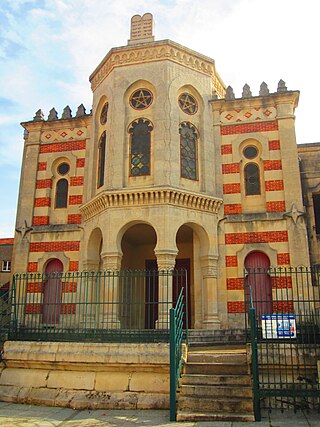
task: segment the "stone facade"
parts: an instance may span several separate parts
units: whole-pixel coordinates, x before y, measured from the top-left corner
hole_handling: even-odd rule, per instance
[[[74,118],[67,106],[60,119],[52,109],[46,121],[40,109],[32,121],[21,123],[26,132],[13,259],[14,273],[45,272],[50,261],[59,260],[65,271],[112,269],[145,269],[147,261],[156,261],[158,269],[172,269],[179,260],[189,260],[191,327],[197,329],[237,328],[244,313],[244,268],[249,254],[263,253],[273,266],[306,265],[310,263],[294,121],[299,92],[288,91],[282,80],[272,94],[264,82],[257,97],[246,84],[241,98],[235,98],[231,87],[226,88],[217,71],[213,60],[169,40],[154,41],[152,15],[146,14],[140,22],[140,17],[135,17],[128,46],[111,49],[90,77],[93,94],[93,111],[88,115],[81,105]],[[299,149],[303,164],[309,150],[304,146]],[[315,255],[310,258],[315,262],[319,257]],[[311,208],[306,212],[312,216]]]

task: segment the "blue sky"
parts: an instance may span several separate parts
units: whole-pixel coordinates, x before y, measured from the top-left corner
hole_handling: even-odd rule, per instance
[[[13,237],[23,148],[23,130],[19,122],[31,120],[38,109],[42,109],[46,118],[52,106],[56,108],[60,118],[63,108],[68,104],[74,113],[82,102],[89,111],[92,103],[89,75],[112,47],[126,45],[130,32],[130,19],[135,14],[150,12],[154,15],[156,40],[170,39],[215,59],[217,70],[224,82],[234,88],[236,96],[240,97],[245,83],[250,85],[253,95],[257,95],[262,81],[267,83],[271,92],[275,92],[280,78],[285,81],[289,90],[301,90],[300,103],[296,113],[297,143],[320,142],[320,129],[318,123],[320,91],[319,78],[320,61],[319,48],[319,30],[320,2],[316,0],[221,0],[11,0],[0,0],[0,201],[0,237]]]

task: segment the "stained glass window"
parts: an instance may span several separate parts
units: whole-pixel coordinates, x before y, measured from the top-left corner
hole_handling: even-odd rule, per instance
[[[141,110],[144,109],[148,108],[151,104],[153,100],[153,98],[152,94],[149,90],[145,89],[139,89],[133,93],[130,97],[129,101],[131,106],[135,109]]]
[[[183,93],[179,96],[178,101],[179,105],[182,111],[187,114],[192,115],[196,113],[198,109],[198,107],[196,99],[191,95],[187,93]]]
[[[55,208],[65,208],[67,207],[68,193],[68,181],[65,179],[61,179],[57,182],[56,189]]]
[[[245,181],[245,185],[246,195],[258,195],[261,193],[260,186],[260,179],[259,168],[257,164],[253,163],[248,163],[245,167],[244,171]]]
[[[97,188],[100,188],[104,183],[105,162],[106,144],[106,132],[104,131],[100,138],[99,142],[98,151],[98,171]]]
[[[101,111],[100,118],[100,123],[101,125],[105,125],[107,123],[108,113],[108,103],[105,103]]]
[[[151,141],[151,132],[153,128],[151,122],[145,119],[138,119],[137,121],[133,122],[129,129],[131,135],[130,142],[130,176],[137,176],[150,175]]]
[[[244,156],[248,159],[252,159],[256,157],[258,155],[258,151],[256,147],[254,146],[247,146],[243,151]]]
[[[185,178],[193,180],[197,180],[197,141],[198,137],[196,129],[189,123],[182,123],[179,130],[180,136],[180,150],[181,172],[181,176]]]

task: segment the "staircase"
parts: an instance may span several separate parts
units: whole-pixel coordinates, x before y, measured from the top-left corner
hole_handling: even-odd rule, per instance
[[[189,347],[187,359],[179,385],[177,400],[177,421],[254,421],[252,388],[247,359],[246,349],[244,345],[217,345]]]

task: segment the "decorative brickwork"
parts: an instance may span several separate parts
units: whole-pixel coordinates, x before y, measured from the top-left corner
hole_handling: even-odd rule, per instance
[[[14,242],[14,238],[0,238],[0,245],[12,245]]]
[[[77,261],[70,261],[69,264],[69,271],[78,271],[79,269],[79,262]]]
[[[65,293],[75,293],[77,290],[77,282],[63,282],[62,285],[62,292]]]
[[[256,232],[234,233],[229,233],[225,234],[225,244],[235,244],[256,243],[261,243],[284,242],[288,241],[288,231],[270,231],[268,232]]]
[[[33,219],[32,224],[33,226],[48,225],[49,223],[49,216],[34,216]]]
[[[228,174],[239,173],[240,171],[240,167],[239,163],[232,163],[228,164],[223,164],[222,167],[222,173],[224,174]]]
[[[223,193],[226,194],[230,194],[241,193],[241,188],[240,183],[232,183],[230,184],[224,184],[223,187]]]
[[[73,251],[79,251],[80,246],[80,242],[78,241],[64,241],[60,242],[34,242],[30,243],[30,247],[29,251],[32,252],[52,252]]]
[[[76,314],[76,304],[74,303],[63,303],[65,304],[61,304],[61,314]]]
[[[221,128],[220,132],[222,136],[225,135],[242,134],[256,132],[265,132],[278,130],[278,125],[277,121],[268,121],[270,122],[249,123],[233,125],[225,126],[221,126]]]
[[[294,311],[294,306],[293,301],[278,301],[272,303],[273,310],[274,314],[275,312],[282,313],[293,313]]]
[[[265,190],[268,191],[280,191],[284,189],[284,185],[283,180],[272,180],[268,181],[265,181]]]
[[[52,180],[50,179],[45,179],[41,180],[37,180],[36,184],[36,188],[39,189],[52,188]]]
[[[226,263],[226,267],[237,267],[238,265],[237,256],[227,256],[225,257]]]
[[[290,254],[288,253],[278,253],[277,256],[277,264],[280,265],[290,265]]]
[[[77,168],[81,168],[85,166],[85,158],[77,158],[76,162],[76,166]]]
[[[227,290],[243,290],[244,288],[244,279],[242,278],[227,278],[226,280],[226,284]]]
[[[281,160],[266,160],[262,163],[264,164],[264,169],[265,171],[276,170],[282,170],[282,164]]]
[[[47,167],[47,162],[39,162],[38,165],[38,171],[46,171]]]
[[[269,140],[269,149],[270,151],[275,150],[280,150],[280,140]]]
[[[28,262],[28,266],[27,271],[30,272],[37,272],[38,268],[38,263],[36,262]]]
[[[221,154],[224,155],[228,154],[232,154],[232,144],[225,144],[221,146]]]
[[[40,153],[47,153],[60,152],[69,151],[82,150],[86,148],[86,142],[87,141],[84,140],[80,141],[72,141],[56,143],[44,144],[43,143],[40,147]]]
[[[43,291],[43,282],[29,282],[27,285],[27,293],[42,293]]]
[[[68,217],[68,224],[81,224],[82,220],[82,215],[80,214],[69,214]]]
[[[70,182],[70,186],[82,186],[84,182],[84,177],[82,176],[78,176],[74,177],[71,177]]]
[[[287,289],[292,288],[292,278],[289,276],[285,276],[285,275],[282,277],[273,277],[271,278],[272,282],[272,288],[275,289]]]
[[[26,303],[25,306],[25,314],[41,314],[42,312],[42,304],[38,303]]]
[[[39,197],[34,199],[34,207],[50,207],[51,203],[51,198],[49,197]]]
[[[227,214],[241,214],[242,212],[242,205],[240,204],[225,204],[224,207],[224,213]]]
[[[267,212],[285,212],[286,210],[285,205],[285,201],[274,201],[272,202],[267,202],[266,204],[266,208]]]
[[[228,313],[244,313],[245,311],[245,306],[244,301],[230,301],[227,303],[227,307]]]
[[[69,196],[69,205],[78,205],[82,204],[82,195],[73,195]]]

